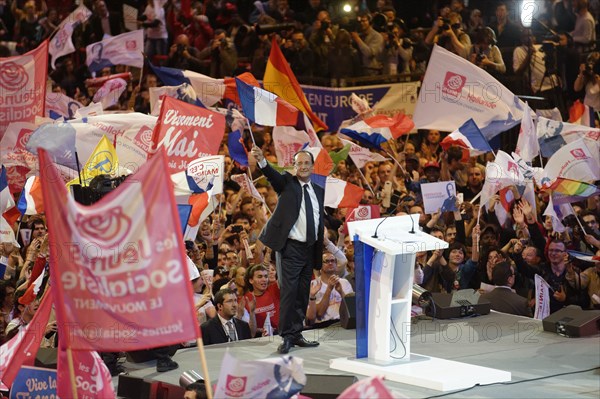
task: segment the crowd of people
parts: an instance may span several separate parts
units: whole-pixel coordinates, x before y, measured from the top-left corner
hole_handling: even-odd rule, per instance
[[[536,44],[536,37],[512,18],[506,3],[471,1],[467,10],[463,0],[453,0],[433,14],[429,8],[408,11],[392,1],[377,1],[367,10],[363,1],[349,1],[351,12],[347,14],[323,0],[272,0],[256,3],[228,0],[193,1],[191,15],[184,17],[179,1],[132,4],[139,10],[138,25],[146,31],[145,54],[158,64],[205,73],[215,78],[250,71],[259,79],[263,75],[271,44],[270,36],[276,34],[285,56],[297,76],[316,76],[342,83],[351,76],[424,72],[433,42],[497,75],[508,74],[524,75],[531,92],[547,98],[565,112],[564,94],[584,91],[586,104],[600,110],[597,55],[586,56],[595,46],[596,25],[588,0],[550,1],[539,19],[558,32],[555,44]],[[582,225],[572,215],[563,220],[567,231],[555,232],[551,218],[542,214],[548,202],[547,193],[539,192],[531,204],[514,188],[511,203],[497,193],[488,204],[479,204],[478,197],[485,180],[485,167],[492,153],[464,160],[462,150],[454,146],[444,152],[439,144],[446,133],[428,129],[385,144],[396,161],[370,162],[360,169],[348,159],[338,161],[331,175],[365,188],[361,204],[379,206],[382,215],[421,214],[418,223],[422,230],[450,243],[449,249],[420,253],[417,258],[415,282],[431,292],[450,292],[470,288],[479,290],[483,283],[498,287],[484,294],[495,310],[526,316],[533,316],[535,274],[541,275],[551,287],[551,313],[571,304],[600,309],[600,263],[583,262],[568,255],[567,249],[600,256],[600,195],[572,205]],[[277,163],[270,128],[253,128],[256,145],[252,150],[251,170],[262,198],[262,202],[245,193],[230,177],[245,170],[228,156],[226,139],[219,152],[227,157],[223,195],[217,195],[221,205],[202,223],[196,240],[185,242],[186,251],[198,274],[192,274],[196,308],[206,345],[277,334],[284,338],[279,353],[286,353],[294,346],[317,346],[301,336],[302,329],[323,327],[339,319],[342,298],[355,292],[353,243],[343,224],[349,210],[324,208],[319,187],[291,190],[293,178],[270,169],[266,161]],[[30,321],[39,302],[23,305],[19,301],[35,264],[45,264],[48,253],[47,230],[42,214],[21,222],[32,233],[29,242],[22,242],[21,248],[3,242],[0,255],[7,263],[4,281],[0,282],[0,344],[11,338]],[[24,53],[49,36],[74,5],[48,1],[4,1],[0,22],[0,39],[17,42],[13,51]],[[124,30],[121,1],[83,1],[95,13],[75,30],[74,41],[78,49]],[[59,61],[60,67],[50,75],[54,88],[87,105],[93,94],[83,81],[88,75],[80,51]],[[425,214],[420,184],[453,180],[463,199],[457,210]],[[159,85],[156,77],[146,71],[140,91],[131,88],[123,97],[120,108],[149,112],[147,89]],[[315,160],[304,151],[295,156],[296,180],[303,182]],[[322,147],[336,153],[344,146],[335,132],[321,132]],[[48,325],[45,345],[55,346],[56,321]],[[388,207],[382,204],[387,181],[393,185]],[[99,75],[123,72],[126,67],[106,67]],[[556,51],[556,69],[548,63],[549,46]],[[9,47],[0,45],[0,56],[10,55]],[[290,213],[295,200],[298,210]]]

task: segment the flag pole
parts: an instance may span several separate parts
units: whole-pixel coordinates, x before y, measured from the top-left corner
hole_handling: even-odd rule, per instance
[[[586,232],[585,229],[580,220],[577,214],[573,208],[571,203],[569,203],[569,205],[573,214],[575,217],[579,225],[582,230],[582,232],[585,236]]]
[[[410,176],[404,168],[393,155],[389,151],[384,149],[383,151],[398,165],[405,176],[407,175]],[[412,178],[411,179],[412,181]]]
[[[256,146],[255,138],[254,137],[249,120],[246,117],[245,119],[247,123],[251,138],[254,145]]]
[[[72,351],[70,345],[68,345],[66,349],[67,358],[70,377],[72,394],[74,399],[78,399],[77,387],[75,373]]]
[[[541,152],[538,154],[539,156],[540,163],[542,168],[544,168],[543,158]]]
[[[204,349],[203,341],[201,337],[197,337],[197,347],[199,352],[205,384],[206,394],[208,399],[212,399],[213,397],[212,387],[207,364]]]
[[[360,174],[365,181],[367,185],[367,186],[373,195],[374,197],[375,195],[375,194],[373,190],[368,181],[363,173],[360,168],[357,167],[358,170]]]
[[[78,152],[76,150],[75,152],[75,157],[77,169],[79,180],[80,185],[83,186],[83,182],[82,182],[80,164],[78,156]]]

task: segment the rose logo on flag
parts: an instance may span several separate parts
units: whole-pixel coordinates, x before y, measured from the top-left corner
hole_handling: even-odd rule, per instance
[[[247,377],[238,377],[230,375],[227,375],[226,386],[226,395],[233,397],[240,397],[244,394],[246,386]]]
[[[25,69],[22,65],[17,64],[13,62],[5,62],[0,70],[0,87],[10,91],[16,91],[20,90],[28,83],[29,77]]]
[[[580,148],[577,148],[570,151],[574,158],[581,160],[587,159],[587,157],[584,151]]]
[[[33,130],[27,129],[21,129],[19,133],[17,141],[15,147],[15,149],[19,149],[26,150],[26,146],[32,133],[33,133]]]
[[[77,216],[76,224],[80,233],[85,236],[89,241],[106,248],[113,248],[127,237],[130,231],[132,223],[131,219],[124,213],[122,208],[118,206],[100,215],[96,215],[86,216],[81,214]]]
[[[357,216],[357,218],[366,218],[369,216],[370,210],[368,207],[362,207],[360,208],[359,208],[356,214]]]
[[[454,97],[459,97],[464,86],[466,82],[466,77],[462,75],[449,71],[447,71],[444,80],[442,91],[445,95],[446,94],[450,95]]]
[[[149,152],[153,144],[152,139],[153,133],[153,129],[145,125],[143,125],[135,136],[133,140],[135,145],[136,145],[144,151]]]

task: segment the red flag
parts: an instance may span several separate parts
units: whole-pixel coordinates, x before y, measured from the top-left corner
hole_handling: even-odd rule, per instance
[[[355,383],[342,392],[337,399],[373,398],[384,399],[394,399],[394,397],[383,383],[383,378],[379,376],[376,376],[361,380]]]
[[[108,369],[96,351],[72,351],[73,360],[77,390],[77,397],[84,398],[114,398],[116,397],[113,387],[112,378]],[[72,385],[70,379],[67,354],[65,350],[59,350],[57,369],[57,397],[64,398],[70,398],[75,397],[72,391]]]
[[[49,319],[52,305],[52,294],[47,290],[33,318],[27,326],[19,331],[12,339],[0,347],[0,379],[6,386],[10,387],[14,380],[22,365],[34,365],[35,356],[45,333],[45,329]]]
[[[165,97],[162,103],[160,116],[153,132],[153,142],[155,148],[164,147],[169,158],[168,167],[171,174],[186,170],[188,162],[201,157],[218,154],[219,148],[225,132],[225,116],[221,114],[169,97]]]
[[[192,206],[192,210],[187,224],[191,227],[195,227],[202,219],[202,214],[207,207],[208,207],[211,196],[211,192],[203,192],[205,193],[193,194],[188,198],[188,203]]]
[[[48,59],[48,40],[45,40],[35,49],[23,55],[5,58],[0,58],[0,132],[4,132],[10,123],[19,121],[28,122],[34,122],[36,116],[44,116],[44,112]]]
[[[380,217],[380,209],[378,205],[360,205],[355,208],[349,209],[343,226],[343,230],[344,234],[348,234],[348,228],[347,224],[352,221],[376,219]]]
[[[170,180],[167,174],[167,158],[162,150],[116,189],[94,205],[86,207],[77,204],[62,183],[60,173],[44,150],[38,150],[50,242],[50,271],[52,285],[56,291],[56,311],[61,347],[70,347],[75,350],[128,351],[169,345],[195,339],[200,335],[195,313],[178,216]]]

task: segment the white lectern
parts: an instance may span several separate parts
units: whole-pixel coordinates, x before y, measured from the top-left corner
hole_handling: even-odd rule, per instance
[[[476,384],[510,381],[511,376],[508,372],[451,361],[418,355],[411,356],[410,345],[412,291],[416,253],[447,248],[447,243],[421,231],[418,226],[419,214],[351,222],[347,224],[349,233],[354,239],[356,294],[356,357],[333,359],[330,363],[330,368],[366,375],[383,375],[390,380],[444,391],[470,387]]]

